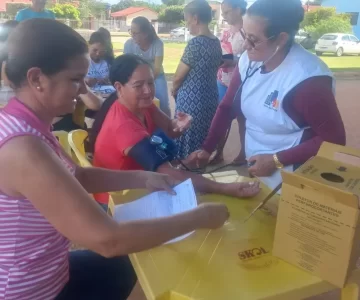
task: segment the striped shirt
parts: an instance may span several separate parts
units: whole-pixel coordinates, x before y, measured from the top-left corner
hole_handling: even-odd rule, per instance
[[[28,199],[10,196],[0,192],[0,299],[10,300],[15,299],[49,300],[55,298],[61,291],[68,280],[69,272],[68,259],[69,241],[56,230],[32,204]],[[50,133],[50,128],[40,121],[36,115],[16,98],[12,98],[6,107],[0,110],[0,147],[13,138],[20,136],[35,136],[48,145],[59,157],[72,174],[75,170],[73,164],[63,153],[57,139]]]

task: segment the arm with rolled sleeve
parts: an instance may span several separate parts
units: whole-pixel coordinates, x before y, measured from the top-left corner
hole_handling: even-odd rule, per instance
[[[297,123],[300,128],[311,127],[305,130],[303,140],[299,145],[294,147],[277,153],[278,159],[283,165],[302,164],[310,158],[316,155],[323,141],[325,141],[336,144],[345,145],[346,141],[346,137],[344,125],[332,90],[332,78],[325,76],[311,78],[301,83],[291,91],[284,101],[284,108],[288,115]],[[311,138],[306,138],[306,135],[311,136]]]
[[[227,131],[231,125],[232,120],[237,116],[240,123],[245,123],[245,119],[241,111],[240,106],[240,96],[239,94],[236,100],[239,104],[235,106],[238,108],[236,112],[233,111],[234,109],[234,98],[241,84],[241,80],[238,68],[238,65],[234,71],[230,84],[226,93],[223,99],[218,107],[214,118],[213,118],[211,126],[208,134],[201,148],[211,154],[216,148],[218,143],[225,135]],[[243,146],[244,135],[242,133],[241,140]]]

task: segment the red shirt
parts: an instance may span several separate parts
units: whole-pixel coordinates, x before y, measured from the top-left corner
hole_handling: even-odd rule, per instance
[[[157,108],[154,104],[148,108],[144,110],[145,121],[147,125],[146,128],[138,118],[123,105],[119,101],[115,101],[115,103],[110,107],[97,138],[95,144],[93,166],[98,167],[115,170],[142,170],[143,168],[132,158],[124,154],[125,150],[135,145],[144,138],[152,135],[156,128],[152,118],[152,110]],[[103,194],[94,194],[95,198],[98,202],[108,204],[108,193]]]

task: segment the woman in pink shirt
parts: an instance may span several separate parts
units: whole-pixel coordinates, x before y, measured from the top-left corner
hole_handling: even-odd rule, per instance
[[[142,251],[160,245],[169,240],[199,228],[216,228],[222,226],[229,215],[226,207],[221,204],[205,204],[185,213],[165,218],[122,223],[118,224],[108,216],[89,194],[127,189],[149,188],[172,191],[171,186],[175,182],[166,175],[141,171],[114,171],[97,168],[82,168],[74,164],[61,148],[57,140],[50,132],[53,117],[73,112],[77,96],[86,92],[85,78],[89,65],[87,42],[76,32],[64,24],[50,19],[33,19],[21,23],[9,37],[6,73],[15,89],[15,96],[4,109],[0,110],[0,213],[0,299],[9,300],[21,299],[48,300],[52,299],[121,300],[127,299],[136,281],[136,276],[126,254]],[[70,240],[92,251],[69,251]]]
[[[229,86],[234,70],[238,63],[240,57],[243,51],[244,40],[240,31],[243,25],[243,16],[246,12],[247,2],[243,0],[223,0],[221,7],[222,15],[224,19],[231,27],[224,29],[220,38],[223,57],[223,63],[218,71],[217,78],[217,82],[219,97],[219,102],[221,102],[225,95]],[[217,159],[213,163],[217,163],[223,160],[223,148],[222,150],[223,143],[220,143],[220,147],[218,148]],[[239,158],[235,158],[234,163],[237,163]]]

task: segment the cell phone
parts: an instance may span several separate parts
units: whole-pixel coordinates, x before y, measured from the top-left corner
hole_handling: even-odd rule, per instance
[[[232,54],[224,54],[223,56],[222,54],[222,59],[229,60],[233,60],[234,59],[234,55]]]

